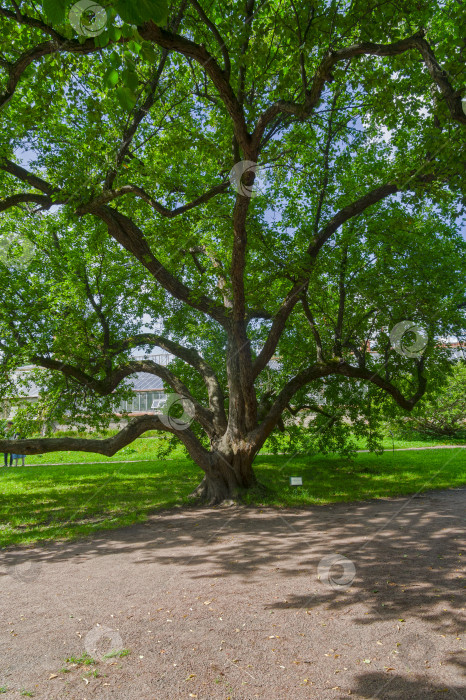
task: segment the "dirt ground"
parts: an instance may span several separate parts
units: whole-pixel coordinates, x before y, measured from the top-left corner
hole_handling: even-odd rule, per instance
[[[174,700],[179,698],[255,700],[370,698],[412,700],[465,698],[465,590],[463,545],[466,488],[411,497],[279,511],[232,506],[206,510],[178,510],[156,514],[147,523],[104,533],[88,540],[33,549],[3,551],[0,556],[0,686],[7,686],[6,699],[29,694],[40,700]],[[64,659],[88,653],[99,662],[95,665],[67,664]],[[110,649],[129,650],[128,655],[102,658]]]

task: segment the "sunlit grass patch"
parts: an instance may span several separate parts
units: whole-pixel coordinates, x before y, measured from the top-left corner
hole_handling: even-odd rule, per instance
[[[202,472],[188,458],[130,463],[69,464],[56,466],[40,466],[0,469],[0,544],[5,546],[90,536],[98,532],[145,521],[150,514],[158,510],[189,505],[188,495],[201,480]],[[265,489],[257,489],[244,495],[245,504],[280,507],[303,507],[327,503],[404,495],[427,489],[438,489],[462,486],[466,483],[466,449],[456,448],[410,452],[386,452],[382,455],[360,454],[352,461],[333,455],[298,455],[294,457],[259,455],[254,466],[258,479]],[[302,476],[303,486],[290,486],[290,476]]]

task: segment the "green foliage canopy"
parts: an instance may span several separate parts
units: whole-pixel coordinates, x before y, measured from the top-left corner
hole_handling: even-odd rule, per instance
[[[137,370],[158,373],[170,389],[192,399],[197,417],[190,429],[176,434],[199,463],[208,461],[211,447],[229,457],[244,448],[252,455],[282,420],[309,402],[309,386],[326,395],[328,405],[357,407],[358,416],[375,415],[388,396],[408,411],[420,400],[428,380],[448,364],[437,339],[460,333],[464,327],[465,244],[457,223],[464,209],[465,168],[463,90],[464,9],[457,1],[378,3],[275,2],[217,3],[184,2],[102,3],[108,21],[96,37],[76,33],[61,1],[3,3],[0,8],[2,136],[0,151],[0,236],[14,235],[34,245],[33,257],[12,245],[2,260],[0,316],[3,397],[10,391],[12,371],[20,362],[35,364],[43,391],[42,403],[31,410],[49,421],[70,418],[98,427],[111,421],[112,404],[128,391],[128,377]],[[425,330],[429,341],[422,355],[413,359],[394,350],[390,330],[406,318]],[[240,160],[259,163],[253,198],[231,187],[229,173]],[[133,350],[162,346],[178,358],[170,369],[133,361]],[[348,422],[330,419],[336,446],[345,444]],[[162,428],[154,417],[137,429]],[[281,369],[271,373],[267,363],[278,356]],[[242,183],[251,186],[255,176],[248,173]],[[50,449],[45,442],[24,449]]]

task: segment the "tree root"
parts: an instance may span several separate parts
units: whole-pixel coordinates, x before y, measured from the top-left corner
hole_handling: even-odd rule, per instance
[[[251,488],[220,489],[216,486],[212,487],[212,483],[209,482],[205,475],[199,485],[189,494],[188,498],[192,499],[196,504],[209,506],[228,505],[241,505],[246,503],[245,495],[251,494],[260,498],[268,494],[270,489],[262,483],[256,482]]]

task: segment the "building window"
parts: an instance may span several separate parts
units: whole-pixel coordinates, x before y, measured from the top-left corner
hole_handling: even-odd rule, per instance
[[[166,400],[166,396],[164,392],[160,391],[150,391],[146,392],[137,392],[130,401],[122,401],[116,412],[121,412],[136,413],[143,412],[153,413],[159,410]]]

